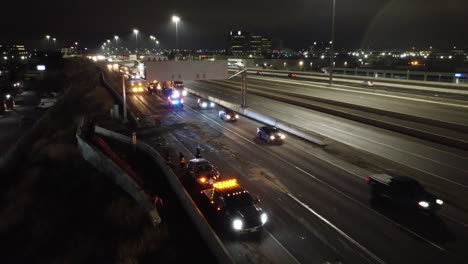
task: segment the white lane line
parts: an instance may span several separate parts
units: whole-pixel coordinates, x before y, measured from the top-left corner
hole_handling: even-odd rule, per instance
[[[440,250],[449,253],[445,249],[431,241],[409,229],[394,221],[380,213],[370,208],[366,205],[353,198],[348,195],[325,182],[301,168],[270,151],[262,148],[259,148],[257,144],[225,126],[219,123],[207,116],[202,113],[195,110],[189,107],[193,112],[197,113],[210,121],[215,124],[236,135],[242,139],[257,147],[259,149],[280,160],[287,164],[306,175],[314,179],[337,193],[338,193],[359,205],[369,210],[379,216],[385,219],[389,222],[403,230],[404,230],[416,237]]]
[[[360,249],[379,263],[383,264],[387,262],[385,262],[374,254],[368,250],[368,249],[352,238],[343,231],[334,225],[329,221],[325,218],[316,212],[307,205],[301,201],[293,195],[289,193],[286,194],[290,197],[305,208],[310,212],[329,226],[345,238],[350,242]]]
[[[439,214],[442,216],[448,219],[453,222],[457,223],[463,226],[464,228],[468,228],[468,224],[465,223],[460,220],[457,219],[449,216],[445,214]]]
[[[274,241],[283,249],[292,260],[296,263],[302,263],[296,259],[289,250],[286,249],[273,235],[269,230],[268,231],[266,227],[264,229],[266,230],[269,235],[273,240]]]
[[[325,86],[313,85],[308,83],[302,82],[294,82],[278,79],[270,79],[262,78],[262,79],[274,82],[279,82],[284,83],[293,84],[297,85],[298,84],[310,86],[330,90],[344,91],[352,93],[364,94],[369,95],[385,97],[400,99],[408,100],[413,101],[429,103],[443,105],[458,107],[464,108],[468,108],[468,105],[457,104],[447,103],[422,99],[392,95],[375,93],[362,91],[358,91],[340,88],[337,88]],[[251,78],[254,79],[259,79],[257,78]]]

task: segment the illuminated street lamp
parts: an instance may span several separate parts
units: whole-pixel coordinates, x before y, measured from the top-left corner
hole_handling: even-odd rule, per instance
[[[172,22],[174,22],[176,26],[176,50],[178,47],[177,43],[178,41],[178,23],[180,20],[180,18],[178,16],[174,15],[172,17]]]
[[[53,38],[53,42],[55,48],[56,46],[56,38]]]
[[[333,75],[333,71],[334,61],[333,63],[334,57],[334,44],[335,40],[334,36],[335,26],[335,12],[336,0],[332,0],[332,25],[331,40],[332,38],[330,45],[331,43],[330,52],[330,64],[329,69],[330,67],[329,78],[329,83],[330,87],[332,85]]]
[[[138,51],[137,49],[138,49],[137,43],[138,35],[139,31],[137,29],[133,29],[133,33],[135,34],[136,44],[136,55]]]
[[[116,34],[114,37],[114,39],[116,43],[116,50],[118,50],[118,42],[119,38]]]
[[[46,38],[48,42],[48,47],[50,44],[50,35],[46,35]]]

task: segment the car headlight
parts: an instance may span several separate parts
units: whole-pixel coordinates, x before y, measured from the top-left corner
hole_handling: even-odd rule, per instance
[[[6,99],[10,99],[11,97],[11,95],[10,94],[6,94]]]
[[[266,212],[265,214],[264,212],[261,216],[261,220],[262,224],[265,224],[267,221],[268,220]]]
[[[215,105],[212,101],[210,104],[211,107],[214,107]]]
[[[425,208],[429,207],[429,203],[424,201],[421,201],[417,204],[420,206]]]
[[[230,115],[226,115],[226,119],[230,119],[232,117]]]
[[[238,113],[237,115],[236,113],[235,118],[238,119],[239,117]]]
[[[280,133],[280,138],[283,139],[285,139],[285,135],[281,134]]]
[[[174,91],[173,95],[171,95],[175,98],[177,98],[181,95],[180,94],[178,91]]]
[[[238,219],[235,219],[233,222],[233,228],[236,230],[241,230],[243,226],[243,224],[242,220]]]
[[[138,90],[135,86],[132,90],[133,92],[137,92]]]
[[[183,90],[185,91],[182,91],[182,95],[185,96],[188,94],[187,91]]]
[[[275,136],[271,135],[273,136],[270,136],[270,139],[273,140],[275,139]]]
[[[140,93],[141,92],[144,90],[141,86],[139,89]]]
[[[439,199],[436,199],[436,203],[440,205],[444,204],[443,203],[443,201]]]
[[[202,103],[202,107],[205,108],[207,107],[207,103]]]

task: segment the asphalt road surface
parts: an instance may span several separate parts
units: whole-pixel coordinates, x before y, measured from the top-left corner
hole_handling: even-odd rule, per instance
[[[371,203],[367,184],[363,179],[367,170],[356,166],[331,154],[320,147],[289,135],[283,145],[269,145],[256,138],[256,127],[261,126],[258,122],[242,117],[236,123],[228,123],[219,119],[217,110],[200,110],[196,108],[196,98],[190,95],[185,98],[185,108],[177,110],[164,109],[158,96],[144,94],[128,96],[129,102],[141,116],[158,114],[162,122],[172,135],[189,150],[202,149],[202,155],[217,166],[222,175],[237,177],[242,186],[262,199],[262,207],[269,213],[269,222],[260,234],[234,237],[224,230],[218,230],[218,234],[234,259],[239,263],[341,263],[407,263],[460,263],[467,258],[468,226],[463,222],[464,213],[456,206],[448,204],[434,217],[400,210],[389,204]],[[259,100],[257,104],[272,108],[279,106]],[[440,181],[446,186],[447,181]]]

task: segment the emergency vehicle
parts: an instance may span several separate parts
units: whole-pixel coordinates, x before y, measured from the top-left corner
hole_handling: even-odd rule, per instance
[[[169,107],[183,107],[184,100],[179,91],[176,90],[172,88],[163,88],[161,97],[164,102],[165,105]]]
[[[241,187],[235,178],[229,180],[219,181],[214,183],[212,188],[201,190],[202,200],[209,204],[209,208],[216,214],[216,218],[222,222],[222,224],[235,232],[253,232],[261,230],[267,221],[268,219],[267,215],[259,205],[261,199],[253,199],[249,192]]]

